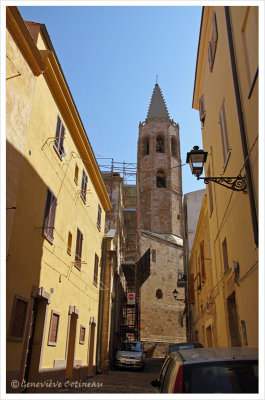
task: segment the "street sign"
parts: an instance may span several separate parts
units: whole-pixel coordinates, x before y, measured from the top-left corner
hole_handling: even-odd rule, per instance
[[[127,299],[127,304],[135,304],[135,293],[131,293],[133,292],[129,293],[128,292]]]

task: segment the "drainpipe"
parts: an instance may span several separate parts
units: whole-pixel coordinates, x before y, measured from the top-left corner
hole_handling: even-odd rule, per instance
[[[103,313],[104,297],[104,290],[100,290],[99,293],[99,302],[98,323],[98,328],[97,343],[96,364],[97,372],[100,373],[102,372],[101,365],[101,357],[102,329]],[[101,268],[100,281],[104,283],[105,284],[106,261],[107,255],[106,246],[107,248],[107,241],[104,237],[103,239],[102,250],[102,263]]]
[[[244,123],[243,116],[243,112],[240,97],[239,85],[237,72],[235,58],[231,26],[229,11],[229,6],[224,6],[225,12],[228,39],[233,79],[234,87],[237,109],[240,131],[241,139],[243,154],[245,162],[245,167],[247,182],[247,186],[250,204],[252,223],[254,236],[254,240],[257,247],[258,247],[258,223],[255,202],[253,186],[251,171],[248,154],[248,149]]]

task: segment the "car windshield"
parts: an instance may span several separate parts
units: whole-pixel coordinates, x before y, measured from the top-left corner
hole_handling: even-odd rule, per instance
[[[185,365],[184,372],[183,391],[189,393],[258,393],[258,361],[254,360],[248,361],[240,361],[218,362]]]
[[[180,351],[178,350],[193,349],[194,347],[194,345],[192,344],[184,344],[180,345],[176,344],[177,345],[171,345],[169,349],[169,352]]]
[[[142,351],[141,344],[142,343],[136,342],[122,342],[120,346],[120,350],[127,351],[139,352]]]

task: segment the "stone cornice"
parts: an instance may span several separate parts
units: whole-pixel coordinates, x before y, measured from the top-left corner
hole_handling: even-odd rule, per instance
[[[23,19],[18,10],[16,6],[7,6],[6,9],[6,24],[7,28],[14,40],[20,51],[24,57],[32,72],[35,76],[39,76],[43,72],[45,68],[45,64],[41,56],[39,51],[34,42],[31,36]]]

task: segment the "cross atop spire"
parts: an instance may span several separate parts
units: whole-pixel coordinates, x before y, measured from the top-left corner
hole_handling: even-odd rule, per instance
[[[147,119],[157,118],[170,119],[169,115],[165,101],[163,97],[163,95],[159,86],[157,82],[153,91],[151,100],[147,116]]]

